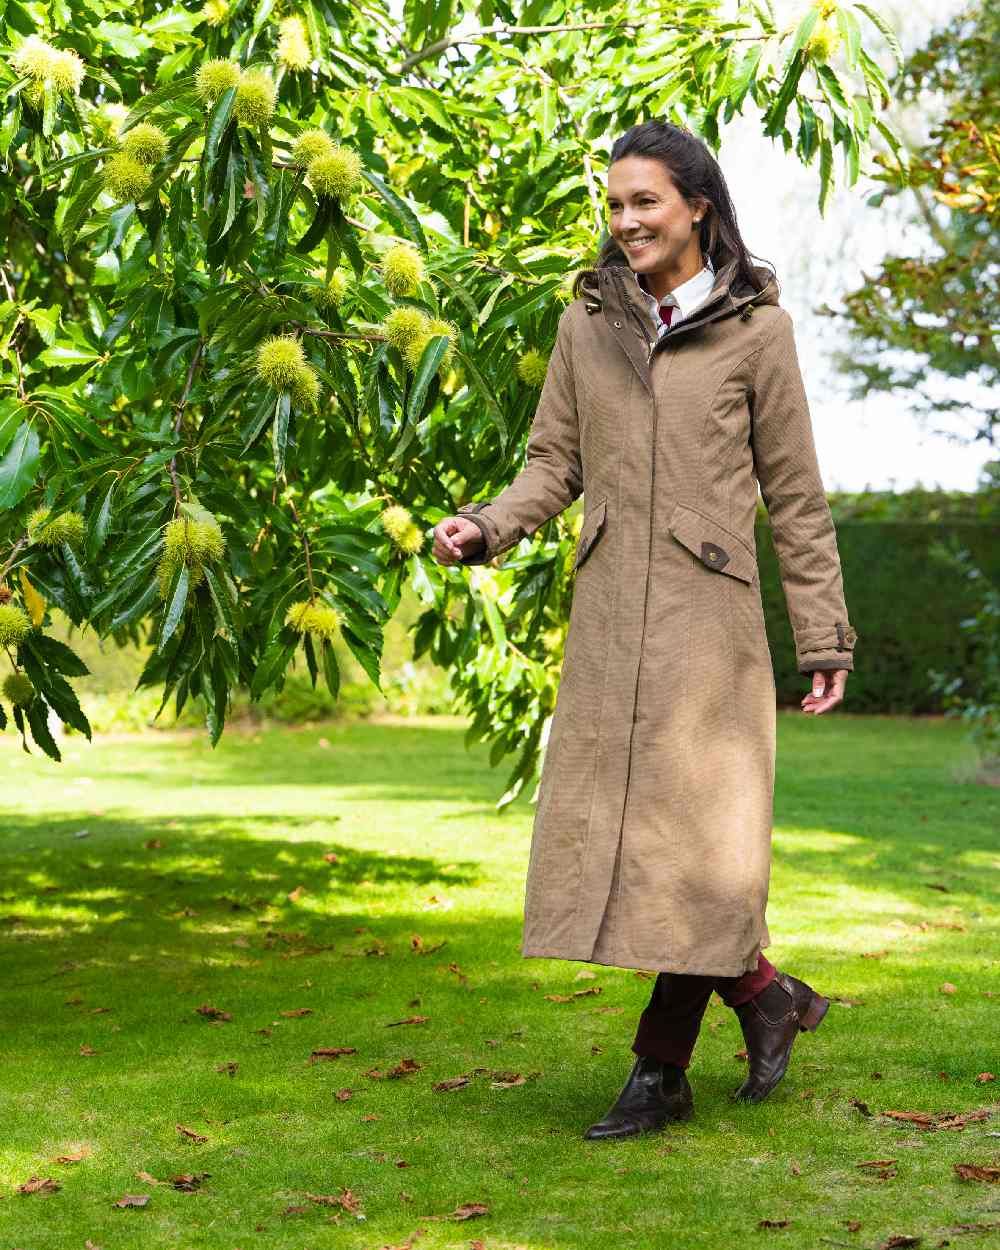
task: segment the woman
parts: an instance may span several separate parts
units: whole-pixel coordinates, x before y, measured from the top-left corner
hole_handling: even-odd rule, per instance
[[[575,583],[561,681],[542,771],[527,878],[523,954],[655,970],[659,973],[632,1047],[637,1060],[613,1108],[584,1136],[615,1139],[691,1117],[693,1102],[685,1071],[713,988],[737,1012],[746,1042],[750,1073],[734,1095],[742,1101],[762,1101],[783,1076],[797,1031],[818,1027],[829,1000],[765,960],[775,741],[775,689],[760,596],[754,529],[758,487],[767,506],[801,672],[813,676],[801,710],[820,716],[841,702],[856,635],[847,618],[835,533],[819,470],[790,317],[779,305],[775,275],[749,259],[720,167],[704,144],[685,129],[654,120],[631,128],[612,147],[607,190],[610,235],[593,268],[577,275],[573,302],[564,310],[528,442],[526,467],[495,499],[466,506],[436,526],[433,553],[442,564],[484,563],[510,548],[584,493],[584,518],[575,555]]]

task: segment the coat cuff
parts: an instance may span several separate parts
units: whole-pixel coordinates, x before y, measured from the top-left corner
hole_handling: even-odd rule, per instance
[[[795,642],[798,668],[800,672],[807,673],[818,670],[844,669],[853,672],[853,651],[858,635],[848,621],[836,621],[832,627],[814,628],[796,631]]]
[[[475,565],[487,563],[494,557],[491,548],[491,536],[485,520],[476,515],[492,501],[488,500],[461,506],[457,510],[455,515],[460,515],[470,520],[480,529],[484,542],[483,547],[475,552],[464,555],[458,562],[463,565]]]

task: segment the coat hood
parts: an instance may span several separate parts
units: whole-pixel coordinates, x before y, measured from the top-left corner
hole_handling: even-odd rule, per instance
[[[779,304],[778,282],[771,270],[763,266],[754,266],[754,271],[762,283],[762,290],[756,291],[738,276],[737,260],[732,259],[716,272],[712,289],[699,307],[673,330],[668,332],[671,338],[675,334],[738,312],[747,320],[752,311],[746,312],[748,305]],[[633,270],[628,265],[612,264],[585,271],[581,278],[580,289],[589,314],[604,309],[605,315],[637,311],[655,336],[655,329],[644,293]]]

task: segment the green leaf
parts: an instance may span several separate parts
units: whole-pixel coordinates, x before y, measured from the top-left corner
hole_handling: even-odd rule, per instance
[[[278,396],[274,412],[274,422],[272,433],[275,473],[278,478],[284,477],[290,410],[290,395],[286,392],[281,392]]]
[[[41,748],[43,752],[56,762],[61,762],[61,755],[48,727],[48,708],[43,699],[35,698],[32,702],[24,711],[35,743]]]
[[[430,338],[424,349],[416,370],[407,403],[407,417],[412,422],[416,422],[421,416],[429,388],[436,375],[449,346],[449,338],[444,335],[435,335]]]
[[[203,159],[203,174],[207,207],[214,167],[219,155],[219,151],[223,136],[230,121],[237,87],[230,88],[221,96],[212,109],[207,121],[206,138]]]
[[[419,220],[408,204],[379,177],[368,168],[363,168],[362,174],[365,179],[376,191],[399,225],[417,246],[424,252],[428,252],[428,246]]]
[[[902,71],[904,64],[904,58],[901,46],[898,38],[883,16],[872,8],[865,4],[857,3],[853,6],[869,19],[883,35],[900,71]]]
[[[67,252],[72,248],[83,222],[103,188],[103,175],[97,174],[88,179],[67,206],[62,218],[61,235],[64,247]]]
[[[39,440],[32,425],[25,422],[17,430],[5,455],[0,463],[0,510],[8,510],[20,502],[33,484],[38,470],[40,449]]]
[[[496,426],[500,436],[501,446],[505,448],[509,439],[509,432],[506,420],[493,392],[470,356],[456,348],[456,355],[461,361],[468,377],[485,402],[487,414]]]
[[[55,345],[41,352],[37,358],[39,363],[57,368],[66,367],[76,367],[82,364],[89,364],[101,359],[101,353],[92,348],[63,343]]]
[[[820,190],[818,204],[821,217],[825,212],[832,183],[833,161],[833,151],[830,139],[824,134],[820,141]]]
[[[322,655],[324,679],[331,695],[335,700],[339,697],[340,679],[340,671],[334,648],[328,639],[324,639],[322,645]]]
[[[182,563],[175,572],[168,593],[168,608],[161,627],[160,637],[157,646],[157,651],[162,653],[167,643],[173,635],[183,616],[186,605],[190,578],[187,565]]]

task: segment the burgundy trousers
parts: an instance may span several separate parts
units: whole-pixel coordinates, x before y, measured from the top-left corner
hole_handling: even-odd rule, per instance
[[[689,1065],[704,1013],[714,989],[727,1006],[737,1007],[755,997],[774,979],[776,968],[760,953],[756,969],[739,977],[717,977],[659,972],[654,984],[649,1003],[642,1013],[632,1050],[636,1055],[652,1057],[670,1065],[685,1068]]]

